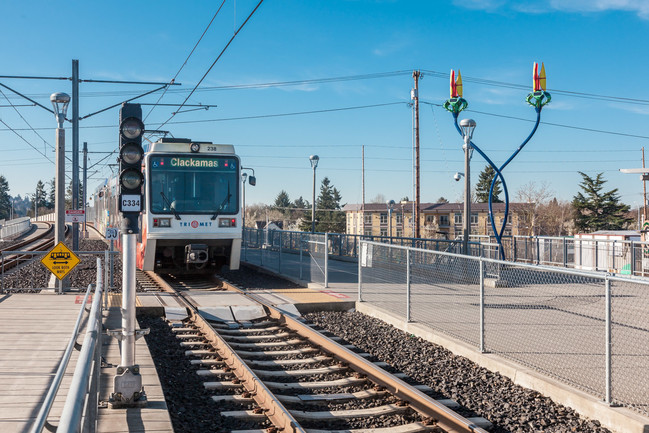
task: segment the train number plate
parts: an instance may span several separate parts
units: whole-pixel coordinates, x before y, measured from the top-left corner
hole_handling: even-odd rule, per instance
[[[121,212],[141,212],[141,195],[123,195],[120,197],[121,203]]]

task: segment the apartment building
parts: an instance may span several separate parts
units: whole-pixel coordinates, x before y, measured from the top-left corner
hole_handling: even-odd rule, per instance
[[[413,214],[414,206],[413,202],[395,203],[391,213],[386,204],[376,203],[368,203],[363,206],[359,204],[346,204],[343,209],[346,214],[346,234],[360,234],[368,236],[382,236],[413,237]],[[420,218],[421,236],[425,238],[441,238],[454,239],[462,234],[463,220],[463,203],[420,203]],[[487,235],[492,233],[487,203],[471,203],[471,235]],[[515,211],[521,204],[515,203],[510,203],[510,211],[506,228],[505,235],[518,235],[519,218]],[[493,209],[497,227],[501,225],[504,217],[505,203],[493,203]]]

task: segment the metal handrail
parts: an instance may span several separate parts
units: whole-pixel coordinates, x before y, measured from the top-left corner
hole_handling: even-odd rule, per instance
[[[61,383],[75,345],[81,323],[85,310],[86,303],[91,290],[92,285],[89,285],[78,315],[75,326],[65,351],[54,378],[43,403],[30,432],[31,433],[40,433],[44,427],[48,416]]]
[[[95,358],[95,350],[101,348],[97,343],[102,331],[101,323],[102,317],[102,293],[103,289],[101,260],[97,257],[97,281],[93,300],[88,322],[88,326],[79,357],[75,369],[69,391],[61,415],[57,433],[70,433],[80,431],[82,416],[85,410],[84,402],[90,386],[90,381],[92,365]],[[100,368],[96,364],[95,369]]]

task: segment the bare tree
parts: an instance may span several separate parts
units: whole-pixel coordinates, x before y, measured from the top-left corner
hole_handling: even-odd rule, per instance
[[[549,188],[548,184],[545,182],[538,184],[532,181],[522,185],[516,194],[516,198],[521,204],[516,208],[519,218],[519,234],[530,236],[539,235],[539,216],[542,205],[546,203],[552,193]]]
[[[569,201],[553,199],[542,205],[539,210],[540,217],[540,234],[548,236],[564,236],[572,234],[574,230],[573,212],[571,203]]]
[[[374,197],[374,198],[369,201],[369,203],[379,203],[384,204],[386,203],[386,199],[384,195],[380,193]]]

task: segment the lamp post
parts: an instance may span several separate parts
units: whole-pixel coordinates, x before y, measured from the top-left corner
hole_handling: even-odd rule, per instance
[[[55,118],[57,119],[56,142],[56,173],[55,196],[55,235],[54,244],[57,245],[65,240],[65,131],[63,128],[63,123],[65,119],[69,102],[71,97],[65,93],[58,92],[51,94],[50,99],[54,108]],[[63,287],[63,281],[59,280],[59,293],[62,293]]]
[[[464,254],[469,255],[470,218],[471,203],[470,180],[470,161],[472,152],[471,141],[474,130],[476,126],[476,122],[472,119],[464,119],[460,121],[460,126],[464,142],[463,148],[465,156],[464,163],[464,176],[465,180],[464,189],[464,207],[463,230],[463,250]]]
[[[388,231],[388,233],[390,238],[391,238],[392,238],[392,216],[393,208],[395,204],[395,200],[389,200],[385,202],[388,210],[389,233]],[[393,241],[390,239],[390,243]]]
[[[318,155],[311,155],[309,158],[313,172],[313,179],[312,202],[312,228],[311,232],[314,233],[315,231],[315,198],[316,176],[316,170],[319,160]]]

